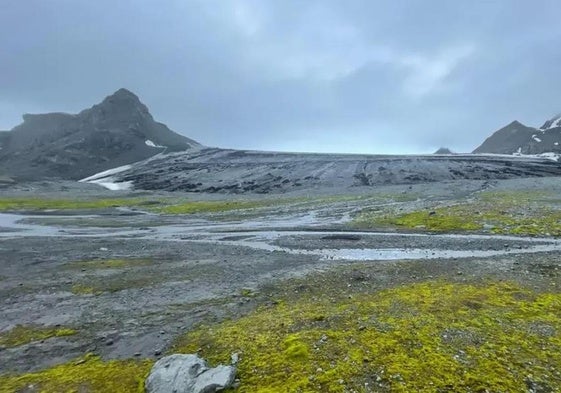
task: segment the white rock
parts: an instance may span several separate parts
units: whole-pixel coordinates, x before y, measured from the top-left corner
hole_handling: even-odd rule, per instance
[[[147,393],[214,393],[229,387],[233,384],[236,372],[236,368],[231,366],[219,366],[215,368],[209,368],[207,362],[195,355],[189,354],[175,354],[161,359],[154,365],[146,381],[145,385]]]

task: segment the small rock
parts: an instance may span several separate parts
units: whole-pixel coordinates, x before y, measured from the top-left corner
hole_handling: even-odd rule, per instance
[[[105,345],[110,346],[114,344],[114,341],[112,339],[108,339],[105,343]]]
[[[183,393],[213,393],[233,386],[236,372],[236,368],[231,366],[220,366],[213,368],[209,368],[206,361],[193,354],[175,354],[161,359],[154,365],[146,381],[145,387],[147,393],[168,393],[172,392]]]
[[[108,251],[108,248],[104,247],[102,247],[98,250],[103,251]]]
[[[233,353],[231,356],[231,364],[234,366],[238,364],[239,362],[239,354],[237,353]]]
[[[135,353],[134,354],[135,357],[140,357],[141,355],[141,353],[139,352],[137,352]]]
[[[160,356],[162,352],[160,350],[156,350],[155,352],[154,350],[154,356]]]

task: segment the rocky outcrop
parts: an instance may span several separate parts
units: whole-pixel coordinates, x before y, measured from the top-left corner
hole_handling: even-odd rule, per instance
[[[179,151],[201,146],[197,142],[173,132],[165,125],[154,121],[147,107],[131,92],[125,89],[120,89],[100,103],[75,115],[63,113],[35,114],[27,114],[23,116],[23,123],[8,132],[0,132],[0,175],[26,180],[53,178],[77,180],[101,171],[142,160],[162,152]]]
[[[195,355],[187,354],[176,354],[161,359],[154,365],[145,383],[146,393],[212,393],[220,391],[232,386],[236,373],[236,368],[232,366],[220,366],[213,368],[209,368],[206,362],[202,359]]]

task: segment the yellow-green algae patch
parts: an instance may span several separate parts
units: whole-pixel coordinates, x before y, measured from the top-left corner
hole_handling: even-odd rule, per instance
[[[395,226],[416,229],[424,229],[432,231],[463,231],[486,230],[492,233],[543,236],[561,236],[561,211],[557,200],[548,194],[536,191],[537,192],[490,192],[482,193],[472,200],[467,200],[459,204],[403,213],[389,212],[378,212],[364,211],[354,219],[353,225],[364,228],[380,226]]]
[[[232,353],[240,353],[239,376],[242,382],[238,392],[364,392],[381,391],[404,392],[527,392],[530,386],[538,386],[550,391],[561,391],[561,295],[554,293],[538,294],[510,283],[492,282],[481,285],[457,284],[442,282],[426,282],[335,300],[331,297],[304,297],[290,304],[281,301],[275,306],[265,307],[246,317],[211,327],[205,326],[181,338],[175,346],[174,351],[189,353],[199,350],[201,355],[214,363],[227,363]]]
[[[135,361],[131,360],[121,361],[116,360],[104,362],[95,356],[89,355],[84,358],[38,372],[21,375],[10,375],[0,376],[0,393],[26,392],[49,393],[59,392],[100,393],[137,393],[144,392],[144,382],[153,363],[151,360]]]
[[[43,340],[54,337],[61,337],[73,335],[77,333],[75,330],[67,328],[58,328],[34,326],[28,326],[18,325],[10,330],[2,333],[0,333],[0,346],[11,347],[15,347],[32,342]]]
[[[132,267],[147,266],[152,264],[152,260],[147,258],[114,258],[112,259],[101,259],[71,262],[66,265],[70,268],[91,269],[119,269]]]

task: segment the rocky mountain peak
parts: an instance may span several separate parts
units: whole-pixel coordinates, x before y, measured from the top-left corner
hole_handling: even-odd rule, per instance
[[[83,112],[87,112],[101,113],[110,116],[115,116],[119,117],[139,115],[147,116],[151,119],[152,118],[147,107],[145,106],[135,94],[125,88],[121,88],[112,94],[108,96],[99,104],[95,105],[89,110]]]
[[[543,126],[539,128],[544,131],[553,128],[561,127],[561,113],[546,121]]]
[[[561,114],[545,122],[543,126],[539,128],[529,127],[517,121],[514,121],[497,131],[485,140],[483,144],[473,151],[476,153],[488,153],[534,155],[556,155],[561,154]]]
[[[454,154],[449,148],[445,147],[440,147],[438,150],[433,153],[434,154],[443,154],[447,155]]]
[[[180,151],[200,146],[197,142],[176,133],[163,124],[155,121],[147,108],[134,93],[126,89],[121,88],[95,105],[76,114],[56,113],[25,115],[24,122],[10,131],[0,136],[0,175],[4,174],[23,179],[47,178],[80,179],[105,170],[142,160],[162,152]]]
[[[515,120],[513,121],[506,126],[507,127],[513,127],[520,126],[525,127],[525,125],[524,125],[520,122],[517,120]]]
[[[139,101],[139,98],[134,93],[129,90],[125,88],[120,88],[111,95],[107,97],[112,98],[121,98],[125,99],[125,98]]]

